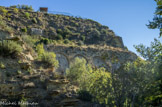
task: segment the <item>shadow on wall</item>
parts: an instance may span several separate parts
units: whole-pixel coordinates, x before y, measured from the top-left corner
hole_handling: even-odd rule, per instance
[[[66,54],[60,53],[56,53],[56,58],[59,62],[59,66],[55,71],[61,74],[65,74],[66,69],[69,68],[71,62],[72,64],[75,59],[75,58],[79,57],[77,58],[81,58],[85,59],[87,64],[90,63],[88,59],[84,56],[80,54],[75,55],[72,59],[69,59],[68,56],[64,55]],[[103,67],[107,69],[110,67],[105,63],[106,62],[99,57],[100,56],[97,56],[93,57],[91,64],[92,62],[92,66],[99,68],[99,67]]]
[[[69,68],[69,60],[67,56],[62,53],[56,53],[56,59],[57,59],[59,63],[59,67],[56,69],[56,72],[60,72],[61,74],[65,74],[66,69]]]

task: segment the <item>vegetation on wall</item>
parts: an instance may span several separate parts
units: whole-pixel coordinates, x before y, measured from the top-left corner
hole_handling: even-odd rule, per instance
[[[41,16],[35,12],[32,12],[32,7],[30,6],[22,5],[18,5],[16,6],[12,6],[8,8],[2,7],[1,8],[2,13],[1,11],[0,15],[2,16],[4,23],[5,21],[7,25],[17,31],[13,32],[20,35],[22,31],[23,32],[24,32],[28,34],[28,35],[32,34],[31,29],[34,28],[38,28],[43,30],[43,36],[46,38],[54,40],[59,40],[66,39],[65,44],[66,44],[70,41],[79,42],[79,44],[84,44],[88,45],[97,44],[101,45],[105,44],[116,47],[124,48],[123,45],[122,47],[123,43],[119,43],[120,45],[115,45],[114,41],[111,41],[115,35],[115,33],[106,26],[104,26],[95,21],[89,19],[85,19],[76,17],[72,17],[63,15],[45,14],[41,14]],[[11,24],[9,21],[9,19],[12,23],[12,26]],[[20,30],[16,30],[18,29],[20,29]],[[18,15],[19,17],[16,16]],[[9,10],[9,14],[8,12]]]
[[[21,45],[20,45],[16,42],[12,41],[8,41],[4,40],[2,41],[0,41],[0,55],[5,56],[15,56],[21,53],[22,52],[22,48]]]
[[[50,67],[54,67],[57,68],[58,66],[58,61],[56,59],[56,54],[53,52],[46,52],[44,49],[43,44],[38,44],[36,48],[38,55],[38,56],[37,60],[43,62],[46,66]]]
[[[133,106],[131,105],[138,106],[146,106],[151,105],[156,106],[160,104],[161,102],[161,95],[160,86],[161,82],[159,77],[161,72],[159,68],[161,63],[146,61],[139,58],[135,61],[133,63],[129,62],[120,67],[120,69],[116,71],[110,73],[110,72],[104,70],[104,68],[92,69],[91,65],[86,65],[86,61],[83,59],[76,58],[74,62],[67,71],[66,74],[69,79],[72,83],[77,84],[80,88],[79,94],[79,98],[90,101],[96,102],[110,106],[118,106],[116,107],[125,106]],[[154,94],[150,93],[154,92]],[[159,73],[156,72],[158,71]]]

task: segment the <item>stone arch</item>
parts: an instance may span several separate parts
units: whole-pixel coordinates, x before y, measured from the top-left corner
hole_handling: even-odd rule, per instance
[[[78,54],[73,57],[73,62],[74,60],[74,59],[78,57],[78,58],[82,58],[86,60],[86,64],[88,64],[88,60],[84,55]]]
[[[109,66],[106,66],[106,64],[104,60],[101,60],[103,59],[99,56],[94,56],[92,60],[93,66],[98,67],[102,67],[107,68]]]
[[[63,53],[57,53],[56,51],[55,55],[56,53],[56,59],[58,60],[59,64],[59,66],[56,70],[56,71],[61,72],[65,73],[63,72],[65,72],[68,67],[69,69],[69,61],[68,56],[67,56]]]

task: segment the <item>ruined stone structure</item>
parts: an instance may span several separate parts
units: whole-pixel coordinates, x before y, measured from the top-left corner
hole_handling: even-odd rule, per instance
[[[31,35],[42,35],[42,30],[40,29],[35,28],[31,28]]]
[[[70,65],[70,63],[72,63],[76,57],[83,58],[88,62],[86,63],[92,64],[94,68],[95,67],[103,67],[109,70],[109,71],[118,69],[122,63],[125,63],[127,61],[132,61],[136,59],[138,57],[135,54],[129,51],[124,50],[119,48],[109,47],[105,48],[100,46],[99,47],[95,46],[96,47],[88,46],[84,47],[84,46],[79,47],[69,46],[60,46],[62,45],[53,46],[51,45],[46,47],[47,51],[54,52],[56,53],[56,57],[59,62],[59,68],[56,70],[60,72],[61,71],[65,72],[65,71]]]

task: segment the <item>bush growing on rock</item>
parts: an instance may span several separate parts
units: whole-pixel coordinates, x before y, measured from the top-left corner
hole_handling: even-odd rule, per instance
[[[27,28],[25,27],[21,29],[22,32],[27,33]]]
[[[30,18],[30,14],[27,12],[26,11],[25,16],[28,20]]]
[[[15,7],[13,11],[15,12],[13,13],[18,13],[20,11],[16,8]]]
[[[73,64],[70,65],[70,67],[66,72],[67,77],[72,81],[77,82],[75,83],[79,83],[82,77],[81,77],[83,74],[84,72],[86,76],[86,73],[90,73],[91,67],[86,65],[86,60],[85,59],[75,58],[75,62],[74,60]]]
[[[40,60],[46,64],[46,65],[50,67],[54,67],[57,68],[58,66],[58,60],[57,62],[55,53],[50,52],[46,52],[44,53],[40,56]]]
[[[62,40],[63,39],[62,35],[58,34],[56,37],[56,40]]]
[[[65,39],[64,42],[66,44],[70,43],[71,42],[67,39]]]
[[[20,9],[28,10],[29,11],[33,11],[33,10],[32,6],[24,5],[17,5],[16,7]]]
[[[106,104],[108,100],[109,100],[111,96],[107,96],[111,94],[112,88],[111,84],[112,86],[111,74],[109,72],[105,72],[105,70],[104,68],[100,68],[95,70],[89,65],[87,65],[85,60],[84,59],[76,58],[74,62],[70,65],[70,68],[66,71],[66,75],[69,80],[73,83],[79,86],[80,90],[80,92],[78,92],[79,96],[80,99],[83,100],[90,101],[90,100],[101,103],[105,103]]]
[[[0,41],[0,55],[7,56],[13,56],[17,55],[22,52],[22,48],[21,45],[20,45],[16,42],[12,41],[8,41],[4,40],[5,41]]]
[[[36,18],[33,18],[32,21],[33,23],[37,23],[37,22]]]
[[[23,35],[22,38],[23,41],[27,44],[29,45],[27,46],[34,47],[35,43],[35,42],[38,40],[33,37],[35,36]]]
[[[0,63],[0,67],[1,69],[5,69],[6,67],[1,61]]]
[[[56,59],[56,54],[53,52],[46,52],[44,49],[43,44],[38,44],[36,48],[37,52],[38,52],[38,56],[37,60],[42,62],[43,63],[47,66],[49,67],[53,67],[57,68],[58,66],[58,61]]]
[[[8,32],[13,32],[13,28],[9,27],[6,23],[6,22],[2,20],[3,16],[2,18],[0,14],[0,29],[1,29]]]
[[[8,9],[7,11],[4,7],[0,7],[0,13],[1,13],[5,15],[8,13]]]

